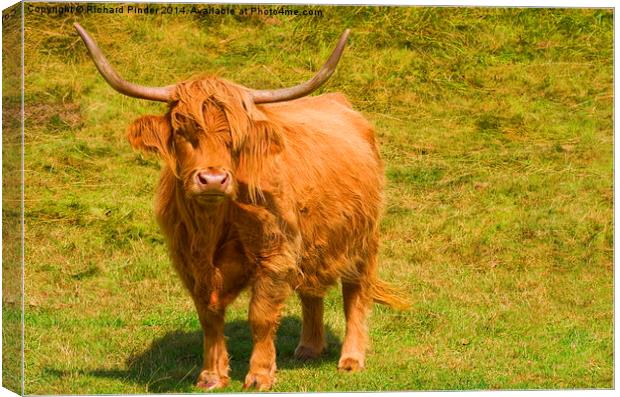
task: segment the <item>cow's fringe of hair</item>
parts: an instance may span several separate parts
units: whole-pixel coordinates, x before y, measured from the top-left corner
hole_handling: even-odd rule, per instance
[[[232,138],[233,152],[238,155],[238,169],[246,179],[249,197],[251,202],[255,203],[264,198],[260,185],[261,178],[268,164],[273,158],[272,154],[279,152],[282,148],[283,138],[282,128],[276,120],[272,120],[256,107],[247,91],[241,87],[221,79],[201,79],[186,82],[178,85],[176,95],[178,99],[190,105],[190,111],[193,115],[192,119],[202,127],[206,129],[204,122],[204,110],[203,103],[208,100],[222,109],[227,119]],[[196,101],[195,98],[203,98],[203,101]]]

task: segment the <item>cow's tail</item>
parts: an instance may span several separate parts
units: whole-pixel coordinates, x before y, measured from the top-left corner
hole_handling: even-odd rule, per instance
[[[377,278],[372,284],[371,292],[374,302],[392,307],[399,310],[405,310],[409,309],[411,305],[403,291],[393,286],[392,285]]]

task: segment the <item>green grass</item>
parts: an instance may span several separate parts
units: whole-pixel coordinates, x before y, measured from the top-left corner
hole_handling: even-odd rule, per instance
[[[22,139],[21,118],[21,45],[21,19],[19,15],[21,3],[3,11],[2,60],[3,95],[2,102],[2,247],[2,386],[21,394],[22,388],[22,368],[21,283],[22,277],[21,254],[21,148]]]
[[[371,348],[365,373],[341,374],[335,370],[345,325],[337,288],[327,296],[326,317],[329,345],[326,356],[307,365],[291,358],[301,326],[298,299],[289,300],[277,338],[278,368],[276,391],[613,388],[613,21],[611,10],[550,9],[323,7],[323,18],[68,15],[61,18],[30,14],[26,19],[26,394],[191,392],[201,364],[201,332],[191,301],[170,265],[162,237],[151,213],[159,166],[157,159],[132,152],[123,134],[131,120],[146,113],[163,113],[166,106],[119,96],[99,76],[70,24],[77,20],[88,29],[123,76],[142,84],[165,85],[204,71],[256,88],[281,87],[306,79],[321,65],[344,26],[353,29],[350,42],[336,74],[320,92],[343,91],[376,127],[388,179],[382,224],[381,275],[405,288],[413,303],[411,311],[397,312],[376,305],[370,321]],[[233,378],[228,391],[240,391],[251,349],[245,293],[229,308],[227,332]]]

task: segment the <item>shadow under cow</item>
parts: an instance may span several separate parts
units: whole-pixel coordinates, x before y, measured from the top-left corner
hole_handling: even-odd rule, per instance
[[[155,393],[189,391],[194,383],[200,371],[202,363],[202,331],[173,331],[153,341],[148,349],[127,359],[127,370],[102,370],[86,371],[91,376],[121,379],[143,385],[151,392]],[[325,328],[328,345],[326,351],[320,358],[310,361],[296,360],[293,355],[298,342],[301,329],[301,321],[298,317],[288,316],[281,319],[276,339],[277,361],[278,368],[285,369],[320,366],[326,362],[333,362],[335,370],[339,355],[341,342],[329,327]],[[252,348],[252,342],[249,324],[245,321],[238,320],[226,324],[225,332],[230,360],[230,373],[231,379],[243,382],[246,373]]]

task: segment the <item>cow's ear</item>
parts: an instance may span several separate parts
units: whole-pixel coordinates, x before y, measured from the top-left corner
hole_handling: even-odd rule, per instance
[[[242,144],[247,154],[250,153],[260,156],[266,156],[276,154],[282,151],[284,146],[284,141],[282,129],[268,114],[254,104],[250,96],[242,98],[243,106],[248,118],[248,125],[246,129],[246,133],[242,135]]]
[[[240,106],[232,106],[226,109],[226,113],[232,137],[232,149],[237,161],[237,178],[247,183],[250,200],[256,202],[262,195],[261,190],[266,187],[260,185],[264,174],[274,164],[273,160],[276,154],[282,151],[285,146],[283,129],[275,119],[270,115],[268,110],[254,104],[253,100],[248,92],[242,91],[240,95]]]
[[[128,139],[131,145],[134,149],[146,152],[155,152],[168,163],[171,159],[171,128],[170,123],[165,117],[159,116],[148,115],[140,117],[129,126],[127,134]]]
[[[257,120],[252,120],[249,134],[245,145],[248,152],[261,156],[265,156],[274,155],[281,152],[284,147],[284,136],[282,128],[276,123],[268,119],[261,119]]]

